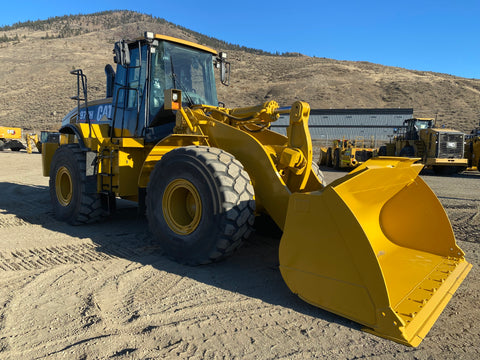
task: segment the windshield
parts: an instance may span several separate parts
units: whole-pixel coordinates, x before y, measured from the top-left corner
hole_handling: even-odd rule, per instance
[[[215,80],[214,76],[212,54],[203,52],[180,45],[166,42],[161,42],[155,53],[152,54],[152,67],[151,71],[152,77],[150,108],[150,113],[154,116],[163,107],[164,101],[164,90],[174,88],[182,91],[182,102],[184,106],[190,106],[196,104],[201,104],[218,106]]]
[[[428,120],[418,120],[416,123],[418,130],[425,129],[429,128],[430,126],[430,121]]]

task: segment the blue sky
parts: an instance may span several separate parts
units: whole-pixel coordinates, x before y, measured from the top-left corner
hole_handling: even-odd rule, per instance
[[[190,0],[114,1],[23,1],[4,2],[0,16],[0,26],[9,25],[19,22],[73,14],[85,14],[108,10],[132,10],[162,18],[195,31],[232,43],[273,52],[299,52],[307,55],[341,60],[364,61],[416,70],[440,72],[470,78],[480,79],[480,0],[441,0],[363,1],[345,0],[329,1],[319,0],[287,1],[283,0],[271,1],[194,1]]]

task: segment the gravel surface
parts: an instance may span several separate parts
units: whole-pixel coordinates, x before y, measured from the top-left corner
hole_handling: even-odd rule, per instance
[[[53,219],[48,190],[48,178],[41,176],[41,155],[7,152],[0,153],[0,160],[3,164],[0,182],[0,359],[157,359],[164,358],[197,359],[305,359],[315,358],[336,359],[469,359],[480,358],[479,256],[480,172],[471,172],[451,177],[436,177],[426,171],[422,176],[440,199],[451,221],[459,245],[474,267],[420,346],[411,348],[362,332],[361,325],[306,304],[288,290],[278,270],[278,240],[256,235],[230,258],[223,262],[194,268],[180,265],[165,258],[159,249],[151,245],[146,220],[136,216],[136,206],[120,200],[118,212],[107,222],[84,226],[72,227]],[[324,170],[328,182],[346,173]],[[417,214],[412,208],[412,215],[428,218],[428,214]]]

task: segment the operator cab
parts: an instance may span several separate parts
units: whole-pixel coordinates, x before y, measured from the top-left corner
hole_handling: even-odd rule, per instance
[[[418,140],[419,138],[419,131],[425,129],[432,128],[433,126],[434,119],[428,118],[411,118],[413,119],[408,119],[404,121],[404,125],[406,126],[405,135],[405,139],[408,140]]]
[[[227,85],[228,81],[225,74],[229,73],[229,64],[223,61],[223,56],[216,58],[217,52],[207,47],[171,37],[146,33],[143,39],[132,41],[121,41],[116,43],[114,51],[115,55],[114,60],[117,64],[112,97],[112,125],[113,137],[139,137],[144,138],[146,142],[155,142],[172,133],[175,122],[175,111],[165,107],[165,90],[174,89],[182,90],[182,106],[205,105],[218,106],[217,95],[214,72],[214,65],[219,64],[222,70],[222,83]]]

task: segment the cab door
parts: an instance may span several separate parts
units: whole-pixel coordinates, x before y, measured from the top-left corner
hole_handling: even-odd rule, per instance
[[[146,86],[147,64],[148,47],[145,45],[141,46],[137,43],[132,43],[129,48],[130,63],[125,65],[118,64],[117,67],[113,97],[113,137],[138,137],[142,136],[145,125],[145,108]]]

